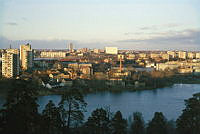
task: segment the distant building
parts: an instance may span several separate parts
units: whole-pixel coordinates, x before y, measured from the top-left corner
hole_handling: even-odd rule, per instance
[[[177,70],[179,71],[177,72],[182,73],[193,73],[193,69],[191,68],[181,68]]]
[[[69,51],[72,52],[74,51],[74,46],[71,42],[68,46]]]
[[[142,58],[146,58],[147,56],[147,54],[145,53],[139,53],[139,57]]]
[[[128,61],[129,60],[135,59],[135,55],[133,54],[128,54],[127,57]]]
[[[169,60],[170,57],[169,54],[164,53],[162,54],[161,55],[162,59]]]
[[[186,59],[187,57],[187,52],[183,51],[179,51],[178,54],[179,59]]]
[[[19,53],[17,49],[8,49],[6,52],[2,53],[2,76],[7,78],[11,78],[15,77],[19,75]]]
[[[100,49],[94,49],[93,52],[96,53],[100,53]]]
[[[196,55],[192,52],[188,52],[187,56],[189,59],[193,59],[195,56]]]
[[[170,58],[176,58],[176,52],[172,51],[167,51],[167,54],[169,54]]]
[[[152,59],[155,58],[161,57],[160,56],[160,54],[155,53],[151,53],[150,56]]]
[[[125,56],[121,54],[118,54],[118,60],[124,60],[125,58]]]
[[[163,71],[166,69],[170,69],[171,70],[176,69],[181,65],[176,64],[172,64],[162,63],[157,63],[156,66],[156,70]]]
[[[8,53],[11,53],[19,55],[19,50],[17,49],[6,49],[7,54]]]
[[[57,51],[42,51],[40,55],[41,58],[65,58],[67,54],[67,52]]]
[[[87,53],[88,52],[88,48],[82,48],[81,51],[83,53]]]
[[[155,63],[149,62],[150,63],[146,63],[145,67],[148,68],[155,68]]]
[[[196,59],[200,59],[200,52],[196,53],[196,57],[195,55]]]
[[[118,54],[118,48],[116,47],[105,47],[106,54]]]
[[[27,45],[20,45],[20,59],[22,70],[24,70],[31,69],[33,66],[33,51],[30,44],[25,44]]]

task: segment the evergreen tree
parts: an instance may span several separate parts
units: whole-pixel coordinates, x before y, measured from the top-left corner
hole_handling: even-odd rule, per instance
[[[85,112],[85,109],[87,104],[84,100],[83,96],[80,92],[75,89],[71,89],[73,90],[66,91],[62,96],[61,103],[60,101],[59,106],[61,114],[62,122],[66,122],[66,125],[68,133],[70,133],[70,127],[74,126],[78,126],[78,125],[82,124],[83,118],[84,120],[84,116],[83,112]]]
[[[171,120],[167,122],[167,128],[168,134],[176,134],[176,122],[173,120]]]
[[[139,112],[135,112],[133,115],[133,122],[131,126],[132,132],[134,134],[144,134],[145,132],[145,125],[142,115],[143,114]]]
[[[42,116],[44,124],[43,123],[42,127],[45,131],[44,133],[50,134],[54,134],[60,132],[63,123],[61,119],[59,108],[55,106],[55,105],[52,101],[51,99],[48,104],[45,107],[45,108],[42,113]]]
[[[1,112],[3,123],[2,132],[8,134],[21,134],[38,133],[39,123],[38,121],[40,117],[38,111],[38,105],[36,102],[37,98],[37,94],[36,90],[32,84],[31,81],[20,80],[16,80],[11,83],[13,88],[9,91],[4,108]]]
[[[97,109],[92,112],[91,116],[90,116],[85,124],[85,127],[87,131],[87,133],[92,134],[105,134],[110,133],[110,127],[109,129],[110,124],[110,120],[109,120],[107,112],[102,108],[98,109]]]
[[[111,119],[111,123],[112,133],[115,134],[126,134],[127,132],[127,121],[125,119],[124,120],[120,111],[117,111],[112,120]]]
[[[196,97],[198,96],[191,98],[185,101],[186,108],[183,111],[182,115],[178,118],[176,122],[177,124],[177,129],[180,134],[196,134],[200,133],[200,97]]]
[[[163,114],[161,113],[163,112],[155,112],[153,119],[149,122],[147,129],[147,134],[167,134],[167,122]]]

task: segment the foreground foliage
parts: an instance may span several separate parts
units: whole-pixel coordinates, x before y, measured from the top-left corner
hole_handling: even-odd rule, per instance
[[[168,121],[165,117],[162,112],[156,112],[153,118],[149,122],[145,124],[141,113],[137,112],[134,113],[130,124],[124,119],[121,112],[111,113],[109,109],[103,108],[98,108],[93,111],[86,121],[84,119],[84,113],[87,105],[82,94],[76,89],[66,91],[62,96],[62,98],[59,104],[54,104],[54,102],[50,100],[46,105],[44,109],[41,113],[38,112],[37,95],[37,89],[33,85],[31,81],[20,80],[16,80],[11,83],[15,88],[10,89],[7,97],[6,102],[3,107],[0,111],[0,134],[130,134],[196,134],[200,133],[200,96],[195,96],[185,101],[186,107],[176,122],[172,121]]]
[[[195,134],[200,133],[200,97],[196,96],[196,97],[191,98],[185,101],[186,107],[183,111],[182,115],[178,118],[176,122],[177,122],[177,129],[179,133],[180,134]]]

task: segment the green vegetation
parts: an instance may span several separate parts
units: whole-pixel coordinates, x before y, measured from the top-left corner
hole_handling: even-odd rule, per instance
[[[12,88],[8,93],[4,107],[0,111],[0,134],[67,134],[133,134],[198,134],[200,131],[200,97],[195,96],[185,101],[186,107],[183,112],[176,121],[167,121],[163,113],[159,112],[155,112],[154,117],[147,123],[145,123],[142,117],[142,114],[138,112],[134,113],[131,122],[131,124],[127,124],[127,121],[123,117],[120,111],[117,111],[114,115],[109,109],[103,108],[98,108],[92,112],[90,117],[84,122],[84,115],[86,104],[81,93],[75,89],[66,91],[62,96],[62,99],[57,107],[51,100],[46,104],[45,109],[40,113],[38,112],[37,95],[37,89],[33,86],[31,81],[17,80],[12,83],[15,88]]]
[[[163,112],[156,112],[154,115],[153,119],[148,123],[147,132],[145,133],[150,134],[167,134],[167,121],[162,113]]]
[[[132,134],[145,134],[145,125],[142,115],[143,114],[139,112],[135,112],[134,114],[133,112],[133,123],[131,125],[131,130]]]
[[[191,98],[185,101],[186,108],[183,110],[182,115],[178,118],[176,122],[177,124],[177,129],[180,134],[195,134],[200,133],[200,97],[195,97]]]
[[[126,134],[127,132],[127,121],[125,119],[124,120],[120,111],[117,111],[111,121],[111,130],[113,134]]]
[[[89,79],[91,80],[83,79],[79,79],[73,80],[73,83],[71,87],[64,87],[49,89],[42,86],[41,83],[42,80],[48,81],[48,75],[45,73],[38,74],[33,72],[33,74],[28,74],[31,76],[28,78],[24,77],[23,79],[25,79],[32,82],[28,83],[35,87],[38,96],[53,95],[57,94],[58,95],[63,95],[67,90],[76,89],[77,89],[83,94],[102,92],[109,92],[118,93],[126,91],[130,91],[132,92],[136,91],[149,90],[153,90],[158,88],[162,88],[170,86],[173,86],[173,84],[180,84],[178,83],[187,84],[200,84],[200,75],[196,74],[178,74],[175,69],[171,71],[167,70],[165,71],[141,72],[134,72],[131,76],[130,78],[123,78],[123,79],[119,81],[115,81],[102,79]],[[14,86],[12,83],[16,81],[16,79],[7,79],[1,78],[0,81],[0,95],[3,96],[7,96],[7,94]]]
[[[110,128],[109,126],[110,122],[109,117],[107,111],[102,108],[98,109],[97,109],[92,112],[91,116],[90,116],[85,124],[85,127],[87,131],[87,133],[91,134],[96,133],[94,134],[99,134],[110,133]]]
[[[42,113],[42,116],[43,120],[41,124],[41,127],[43,131],[42,133],[56,133],[60,130],[61,130],[64,125],[64,123],[61,117],[60,113],[60,109],[54,105],[56,104],[52,103],[54,102],[50,100],[48,103],[49,104],[46,104],[45,108]]]
[[[173,86],[173,84],[177,84],[181,83],[186,84],[200,84],[200,75],[188,74],[177,74],[176,72],[172,71],[155,71],[151,72],[139,72],[132,75],[132,78],[128,79],[123,79],[120,81],[98,80],[94,79],[90,80],[85,80],[81,79],[73,80],[73,84],[72,87],[64,87],[52,89],[48,89],[41,86],[41,79],[33,74],[33,79],[29,79],[31,85],[35,87],[39,96],[51,95],[56,94],[61,95],[65,93],[65,91],[72,89],[79,89],[81,93],[86,94],[90,93],[105,92],[109,91],[110,92],[117,92],[132,91],[151,90],[161,88],[169,86]],[[0,94],[4,96],[13,88],[13,84],[11,84],[17,80],[14,79],[1,79],[0,82]],[[41,77],[45,77],[43,74]]]

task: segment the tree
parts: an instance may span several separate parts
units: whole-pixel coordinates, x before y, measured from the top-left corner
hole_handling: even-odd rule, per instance
[[[191,98],[185,101],[186,108],[184,109],[182,113],[179,117],[176,122],[177,124],[177,129],[180,134],[196,134],[200,132],[200,97],[196,96],[196,97]]]
[[[46,106],[45,107],[45,108],[42,113],[42,116],[44,124],[42,127],[45,131],[44,133],[51,134],[57,133],[61,130],[63,122],[62,122],[59,108],[55,106],[55,105],[51,99]]]
[[[131,126],[132,132],[134,134],[144,134],[145,132],[145,126],[144,121],[142,115],[143,114],[139,112],[135,112],[134,114],[133,112],[133,122]]]
[[[176,122],[173,120],[171,120],[167,122],[167,128],[168,134],[176,134]]]
[[[98,109],[97,109],[92,112],[91,116],[90,116],[85,124],[85,128],[86,128],[89,134],[105,134],[109,132],[110,132],[110,127],[109,129],[110,124],[110,120],[109,120],[107,112],[102,108]]]
[[[38,108],[38,104],[36,103],[37,99],[37,93],[31,82],[31,81],[20,80],[16,80],[11,82],[13,88],[11,89],[10,90],[6,99],[6,103],[4,105],[4,109],[2,110],[1,111],[0,115],[2,116],[1,119],[3,119],[2,128],[2,132],[8,134],[16,134],[20,133],[22,134],[27,133],[25,134],[34,133],[38,133],[39,123],[38,121],[40,116],[39,117]]]
[[[125,119],[124,120],[120,111],[117,111],[112,120],[111,119],[111,123],[112,133],[115,134],[126,134],[127,128],[127,121]]]
[[[63,122],[67,121],[66,122],[66,125],[68,133],[70,133],[70,127],[73,126],[77,126],[81,124],[84,118],[84,116],[83,112],[85,112],[85,109],[87,104],[84,100],[83,95],[77,90],[73,89],[65,92],[62,96],[61,102],[59,103],[59,107],[61,111],[61,117]]]
[[[161,113],[163,112],[155,112],[153,119],[149,122],[147,129],[147,134],[167,134],[167,122],[163,114]]]

